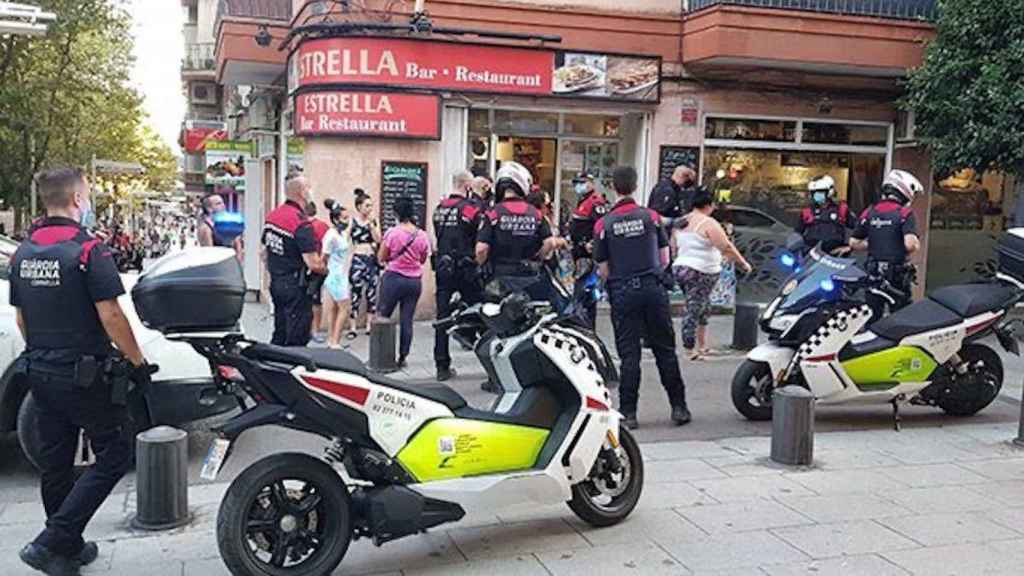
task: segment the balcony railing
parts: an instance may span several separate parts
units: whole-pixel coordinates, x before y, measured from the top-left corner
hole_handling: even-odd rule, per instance
[[[695,12],[715,5],[733,5],[762,8],[808,11],[821,13],[877,17],[895,19],[922,20],[933,21],[937,14],[937,0],[688,0],[687,12]]]
[[[216,18],[217,26],[223,18],[229,17],[281,22],[285,23],[290,22],[292,15],[292,0],[219,0]]]
[[[194,44],[186,44],[185,49],[185,55],[182,64],[183,71],[211,71],[215,70],[216,64],[215,47],[215,43],[196,43]]]

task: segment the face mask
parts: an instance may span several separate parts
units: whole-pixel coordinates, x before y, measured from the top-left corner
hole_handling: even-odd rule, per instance
[[[813,201],[817,204],[821,204],[825,203],[827,197],[824,192],[816,192],[812,194]]]
[[[348,222],[345,220],[341,220],[336,223],[336,227],[339,232],[344,232],[348,227]]]
[[[82,205],[79,206],[79,223],[84,227],[91,227],[95,225],[96,218],[90,200],[85,200]]]
[[[588,189],[587,183],[577,183],[574,187],[575,191],[577,195],[582,195],[586,193]]]

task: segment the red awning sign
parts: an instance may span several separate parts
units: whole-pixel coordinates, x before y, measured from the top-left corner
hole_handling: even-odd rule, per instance
[[[440,96],[420,94],[342,90],[325,91],[297,94],[295,104],[295,133],[302,136],[326,135],[365,136],[400,138],[440,139]]]

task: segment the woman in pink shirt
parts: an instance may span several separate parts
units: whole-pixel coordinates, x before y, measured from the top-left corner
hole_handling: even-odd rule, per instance
[[[415,207],[411,198],[400,198],[395,202],[394,210],[399,220],[399,224],[385,233],[378,254],[379,261],[387,267],[381,283],[377,312],[380,317],[391,317],[396,306],[400,305],[400,331],[399,368],[405,368],[413,336],[413,322],[416,306],[422,291],[422,282],[423,266],[432,252],[428,235],[417,226],[414,219]]]

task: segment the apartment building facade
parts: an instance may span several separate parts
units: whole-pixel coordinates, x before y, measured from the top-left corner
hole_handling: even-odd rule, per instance
[[[255,142],[246,195],[260,198],[260,210],[278,203],[285,173],[301,166],[319,195],[350,203],[356,186],[371,191],[387,222],[389,205],[397,194],[416,194],[427,223],[433,206],[448,192],[450,174],[465,167],[491,175],[503,161],[515,160],[529,166],[540,186],[554,197],[558,218],[564,222],[575,203],[571,180],[580,171],[595,173],[607,189],[613,166],[628,163],[640,169],[642,195],[678,163],[689,163],[718,195],[760,272],[740,286],[755,298],[776,289],[782,273],[770,260],[807,200],[806,182],[825,173],[837,179],[840,195],[857,211],[873,202],[885,171],[903,167],[937,192],[914,203],[925,246],[962,244],[963,234],[1005,226],[1006,194],[1014,186],[993,175],[960,175],[970,183],[933,182],[927,154],[913,139],[912,117],[899,111],[900,79],[922,60],[925,43],[934,36],[935,0],[650,0],[626,3],[603,0],[548,1],[428,0],[425,15],[414,15],[412,0],[311,1],[291,0],[219,0],[214,28],[217,82],[231,91],[244,86],[249,92],[230,135]],[[979,247],[954,271],[944,259],[930,270],[927,249],[920,253],[921,287],[954,281],[987,264]],[[934,215],[932,197],[944,199]]]

